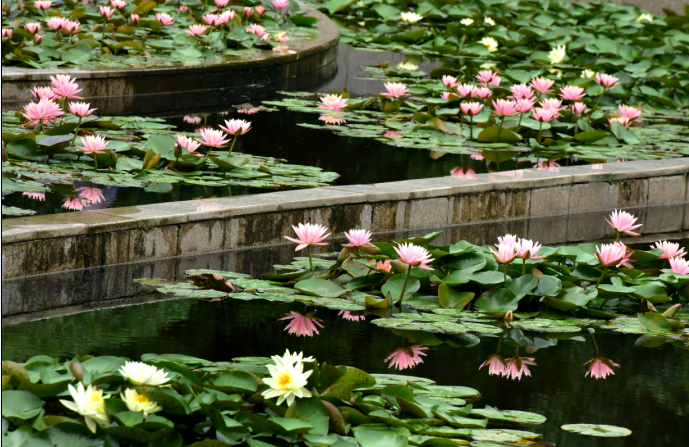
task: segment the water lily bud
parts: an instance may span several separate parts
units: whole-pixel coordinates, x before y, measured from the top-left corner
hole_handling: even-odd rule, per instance
[[[69,364],[69,368],[72,373],[77,380],[81,382],[83,379],[83,368],[81,364],[76,362],[72,362]]]
[[[681,303],[677,303],[665,311],[662,315],[668,318],[673,317],[677,312],[681,306]]]

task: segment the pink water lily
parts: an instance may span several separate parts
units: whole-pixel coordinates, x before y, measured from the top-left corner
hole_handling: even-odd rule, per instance
[[[507,264],[511,262],[517,255],[515,244],[513,242],[509,242],[505,243],[501,242],[497,245],[498,250],[493,250],[491,247],[491,252],[497,261],[503,264]]]
[[[25,196],[30,197],[28,198],[41,201],[45,201],[45,193],[41,192],[23,192],[22,195]]]
[[[376,270],[382,270],[386,272],[390,272],[392,268],[390,261],[391,260],[386,260],[382,261],[378,260],[376,263]]]
[[[40,101],[42,99],[52,99],[56,97],[54,93],[53,92],[51,87],[34,87],[31,91],[32,95],[37,99]]]
[[[74,196],[68,196],[63,199],[62,207],[66,209],[79,211],[83,210],[84,206],[83,200],[78,197]]]
[[[505,363],[506,363],[504,372],[502,374],[503,377],[507,377],[513,380],[517,379],[521,380],[522,375],[531,376],[531,374],[528,368],[529,365],[534,366],[538,365],[534,362],[535,358],[521,357],[517,356],[517,357],[505,359]]]
[[[606,219],[606,222],[618,232],[620,233],[624,233],[631,236],[638,236],[641,234],[631,231],[643,225],[639,224],[634,225],[637,220],[633,215],[625,211],[614,210],[610,216],[610,220]]]
[[[328,229],[322,225],[306,223],[307,224],[300,223],[297,227],[293,226],[292,227],[297,236],[297,239],[286,236],[284,237],[293,242],[298,244],[295,251],[299,251],[310,246],[327,246],[328,243],[321,242],[331,234],[327,233]]]
[[[156,20],[160,24],[165,26],[169,26],[173,24],[174,20],[172,16],[166,13],[165,13],[160,12],[155,14]]]
[[[110,2],[113,7],[122,10],[120,9],[124,9],[126,7],[127,3],[125,0],[111,0]]]
[[[95,187],[81,187],[76,190],[79,194],[82,199],[91,203],[96,204],[101,202],[105,200],[102,189]]]
[[[516,108],[517,112],[522,113],[527,113],[532,110],[532,109],[534,105],[535,99],[518,99],[514,102],[516,103]]]
[[[340,95],[335,93],[319,98],[322,104],[317,107],[320,109],[326,109],[334,111],[339,111],[347,106],[347,99]]]
[[[476,86],[468,84],[461,84],[456,87],[456,91],[459,96],[465,98],[463,97],[473,96]]]
[[[516,103],[511,100],[497,99],[492,102],[494,110],[494,115],[502,117],[513,116],[517,113]]]
[[[669,259],[671,270],[663,270],[666,272],[670,272],[682,275],[689,275],[689,261],[683,258],[679,257]]]
[[[243,8],[243,12],[245,17],[250,17],[252,16],[254,11],[253,8],[247,6]]]
[[[403,135],[393,131],[386,131],[383,135],[383,137],[397,138],[402,137],[403,137]]]
[[[214,0],[215,5],[219,8],[224,8],[229,4],[229,0]]]
[[[535,167],[540,170],[549,170],[555,168],[561,167],[561,165],[556,161],[558,160],[540,160],[536,162],[533,162],[537,165]]]
[[[460,108],[463,114],[467,115],[474,116],[481,112],[484,107],[484,105],[477,102],[468,102],[460,104]]]
[[[220,128],[229,134],[236,136],[245,134],[251,130],[251,124],[249,121],[237,119],[232,119],[228,120],[225,120],[225,126],[220,126]]]
[[[655,247],[652,246],[652,248],[663,250],[663,254],[659,256],[659,259],[670,259],[676,257],[682,257],[686,255],[684,248],[680,248],[679,243],[674,243],[666,241],[659,241],[655,243]]]
[[[81,25],[79,21],[75,20],[65,20],[62,27],[65,32],[69,34],[75,34],[79,33],[81,29]]]
[[[218,26],[222,24],[222,20],[219,15],[210,13],[212,14],[206,14],[201,17],[202,20],[206,25],[211,26]]]
[[[589,376],[594,377],[597,379],[605,379],[609,375],[614,375],[615,373],[613,367],[619,368],[621,366],[609,359],[601,357],[597,357],[592,359],[585,363],[585,365],[589,365],[586,372],[585,376]]]
[[[322,320],[314,317],[315,312],[309,313],[305,315],[295,311],[290,311],[290,313],[285,317],[278,319],[281,320],[291,320],[285,329],[290,334],[295,334],[298,336],[312,336],[319,333],[317,326],[323,329]]]
[[[596,247],[596,253],[593,255],[598,259],[600,263],[606,267],[614,266],[618,267],[627,261],[631,255],[631,252],[627,253],[627,247],[621,243],[617,243],[613,244],[602,244]]]
[[[81,90],[76,82],[68,75],[58,75],[50,77],[52,90],[55,95],[67,99],[83,99],[82,97],[76,96]]]
[[[140,23],[140,18],[139,14],[131,14],[130,16],[130,20],[132,24],[136,25]]]
[[[619,82],[619,78],[603,73],[599,73],[594,78],[595,82],[607,89],[615,86]]]
[[[77,148],[82,150],[85,154],[104,153],[109,143],[101,136],[89,135],[81,138],[81,142],[82,146],[76,146]]]
[[[408,368],[412,368],[421,363],[423,363],[423,359],[420,357],[426,355],[425,351],[429,349],[422,345],[417,344],[411,346],[399,348],[393,351],[385,360],[385,362],[389,362],[388,368],[396,367],[399,370],[403,370]]]
[[[256,13],[260,16],[259,17],[264,13],[265,9],[264,7],[259,5],[260,6],[256,6],[255,9]]]
[[[219,148],[224,148],[230,140],[225,138],[225,134],[222,131],[210,128],[202,128],[197,130],[201,135],[201,139],[195,139],[200,143],[205,146]]]
[[[570,105],[570,111],[575,114],[579,114],[579,115],[583,114],[587,107],[585,103],[581,102],[576,102]]]
[[[629,121],[635,120],[640,117],[642,113],[639,109],[625,105],[620,104],[622,105],[618,105],[619,115],[623,118]]]
[[[63,26],[66,20],[65,18],[61,17],[52,17],[45,22],[49,29],[56,31],[62,29]]]
[[[220,16],[222,23],[228,23],[233,20],[236,15],[236,13],[233,9],[228,9],[223,12]]]
[[[475,88],[472,94],[472,96],[477,96],[482,99],[484,99],[492,96],[493,95],[493,91],[489,88],[485,87],[479,87]]]
[[[371,242],[372,235],[370,231],[365,229],[354,229],[344,233],[350,243],[346,244],[341,244],[345,247],[349,247],[351,248],[364,246]]]
[[[539,251],[542,246],[537,242],[521,238],[514,244],[514,248],[516,252],[516,256],[525,259],[529,259],[536,260],[545,258],[547,256],[537,256]]]
[[[550,79],[542,78],[537,77],[532,79],[530,83],[533,89],[543,94],[547,94],[552,93],[550,89],[554,84],[555,81]]]
[[[273,38],[274,41],[280,43],[285,43],[289,41],[289,37],[286,34],[286,32],[279,32],[278,34],[277,32]]]
[[[205,25],[195,24],[197,25],[192,25],[186,30],[185,30],[188,36],[193,37],[199,36],[204,34],[207,30],[208,29]]]
[[[515,84],[510,87],[510,91],[512,92],[512,97],[515,99],[529,99],[533,98],[535,94],[533,90],[528,85],[524,84]]]
[[[178,9],[179,13],[185,13],[189,11],[189,9],[188,7],[184,5],[180,5]]]
[[[289,6],[289,0],[272,0],[272,4],[276,9],[280,10]]]
[[[472,168],[468,167],[456,166],[458,167],[453,167],[450,171],[451,176],[457,178],[471,179],[475,179],[475,172]]]
[[[449,75],[443,75],[441,79],[442,84],[448,89],[454,89],[458,87],[458,85],[457,78]]]
[[[41,23],[35,22],[30,22],[32,23],[28,23],[24,24],[24,27],[29,33],[34,34],[38,33],[41,29],[42,27]]]
[[[476,76],[477,81],[484,86],[491,85],[497,86],[501,83],[501,78],[495,73],[490,70],[484,70],[479,72]]]
[[[585,90],[581,87],[568,85],[560,89],[560,96],[563,100],[567,100],[576,101],[580,100],[586,96]]]
[[[445,100],[454,100],[458,99],[458,96],[453,92],[443,92],[440,97]]]
[[[534,108],[531,113],[533,118],[538,121],[543,122],[549,122],[557,117],[557,111],[551,109],[539,108]]]
[[[408,95],[408,89],[406,85],[407,84],[394,82],[384,83],[385,89],[386,87],[387,93],[381,93],[382,96],[387,96],[393,98],[397,98]]]
[[[36,9],[44,11],[50,8],[52,4],[52,0],[38,0],[34,1],[34,6]]]
[[[97,108],[90,109],[90,104],[82,102],[70,102],[68,105],[68,109],[70,113],[81,118],[91,115]]]
[[[562,105],[562,101],[558,99],[554,98],[549,98],[540,101],[540,105],[542,108],[547,109],[553,110],[557,112],[561,109]]]
[[[102,18],[106,19],[110,19],[113,15],[115,11],[115,9],[114,9],[109,6],[100,6],[99,8],[99,12]]]
[[[488,371],[489,375],[505,375],[506,364],[505,360],[499,355],[495,354],[488,358],[485,362],[480,365],[479,369],[481,369],[485,366],[488,366]]]
[[[203,154],[195,153],[201,145],[201,143],[195,141],[191,137],[176,135],[177,144],[181,147],[187,149],[190,153],[194,153],[198,156],[202,156]]]
[[[25,106],[22,115],[29,121],[26,125],[30,127],[39,124],[52,123],[60,118],[64,113],[56,103],[50,99],[44,98],[37,103],[32,102]]]
[[[255,34],[260,37],[264,35],[266,32],[265,28],[263,26],[253,23],[252,23],[245,30],[246,33],[251,33]]]
[[[5,41],[12,38],[13,33],[13,29],[9,28],[2,28],[1,33],[2,41]]]
[[[366,319],[364,315],[353,315],[350,311],[340,310],[337,315],[341,315],[343,319],[350,321],[365,321],[365,318]]]
[[[431,255],[425,248],[415,245],[412,243],[403,243],[394,248],[400,260],[412,267],[416,267],[427,270],[435,270],[426,264],[431,261]]]
[[[519,239],[516,235],[510,234],[506,234],[506,235],[498,237],[498,244],[495,244],[496,247],[499,247],[500,244],[507,245],[515,246],[517,243]]]

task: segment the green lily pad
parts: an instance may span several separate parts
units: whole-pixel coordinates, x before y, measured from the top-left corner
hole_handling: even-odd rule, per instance
[[[589,436],[606,437],[622,437],[632,435],[632,431],[626,428],[608,425],[592,424],[569,424],[561,426],[562,429],[571,432]]]

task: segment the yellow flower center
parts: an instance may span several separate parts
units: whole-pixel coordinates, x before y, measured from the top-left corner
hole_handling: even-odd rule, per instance
[[[281,387],[285,387],[291,383],[292,382],[292,378],[290,374],[288,373],[283,373],[285,372],[281,373],[277,379],[277,384]]]
[[[97,401],[101,400],[101,396],[99,394],[95,394],[95,393],[91,395],[91,402],[99,402]]]
[[[143,404],[145,404],[149,402],[149,399],[146,397],[142,395],[137,395],[135,399],[138,403]]]

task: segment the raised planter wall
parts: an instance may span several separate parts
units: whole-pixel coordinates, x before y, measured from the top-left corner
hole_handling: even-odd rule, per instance
[[[665,15],[663,9],[667,9],[675,12],[681,15],[685,14],[684,6],[689,4],[689,0],[608,0],[617,4],[629,4],[634,5],[643,10],[651,12],[657,15]],[[594,2],[599,2],[602,0],[567,0],[573,3],[581,1],[589,3]]]
[[[208,108],[258,99],[271,94],[276,90],[300,90],[323,81],[336,74],[339,33],[336,25],[325,15],[307,6],[302,6],[309,16],[318,17],[318,34],[314,39],[290,42],[289,47],[295,54],[280,54],[266,51],[260,56],[264,59],[231,61],[224,63],[207,63],[200,61],[196,65],[154,66],[147,68],[119,68],[105,67],[101,69],[34,69],[2,66],[2,110],[17,110],[33,99],[30,91],[33,87],[47,85],[54,74],[69,74],[76,78],[83,89],[81,95],[103,114],[139,114],[166,113],[203,107]]]

